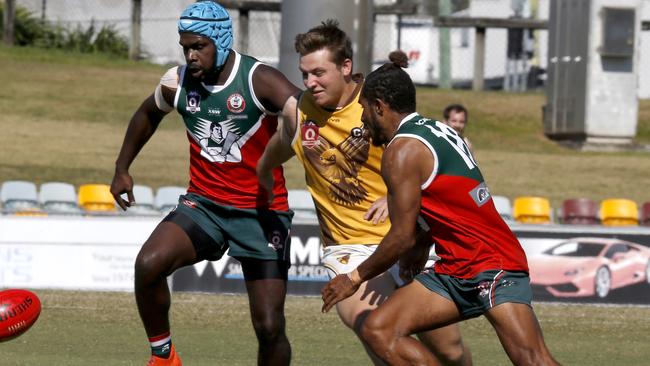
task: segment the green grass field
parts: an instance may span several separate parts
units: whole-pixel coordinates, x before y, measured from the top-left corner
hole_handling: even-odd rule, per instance
[[[37,291],[43,301],[42,315],[32,329],[15,340],[0,344],[0,364],[4,366],[29,366],[144,365],[148,355],[148,345],[137,314],[133,297],[131,293],[113,293]],[[647,365],[650,354],[647,345],[650,328],[650,307],[606,307],[602,306],[542,304],[538,303],[535,307],[549,347],[558,361],[566,365]],[[254,365],[256,361],[256,340],[249,320],[247,297],[240,295],[219,295],[176,293],[173,298],[172,316],[173,340],[185,364],[189,366],[214,365]],[[288,296],[286,310],[289,337],[292,344],[294,365],[370,365],[361,346],[353,335],[340,322],[334,313],[320,314],[320,298]],[[482,317],[462,323],[461,328],[465,340],[470,346],[476,366],[505,365],[509,362],[487,320]]]
[[[114,164],[130,115],[153,89],[165,67],[112,60],[104,57],[29,49],[11,49],[0,46],[0,181],[22,179],[36,182],[63,181],[77,185],[94,182],[110,183]],[[475,146],[476,156],[493,193],[513,198],[522,195],[540,195],[550,198],[555,207],[565,198],[584,197],[600,200],[609,197],[625,197],[640,203],[650,200],[650,154],[641,152],[611,153],[579,152],[561,147],[542,136],[541,109],[546,97],[541,93],[511,94],[496,92],[447,91],[419,88],[419,112],[435,118],[449,102],[462,102],[470,108],[468,134]],[[0,365],[143,365],[149,351],[138,316],[132,294],[52,291],[37,291],[43,302],[42,318],[28,333],[10,342],[0,344]],[[647,365],[650,354],[647,345],[650,328],[650,308],[536,304],[536,309],[551,350],[562,363],[569,365]],[[175,343],[186,365],[254,365],[256,356],[256,344],[250,324],[246,297],[236,295],[175,294],[172,318]],[[293,345],[294,365],[368,365],[366,356],[351,333],[342,326],[335,314],[320,314],[320,299],[308,297],[289,297],[287,301],[288,332]],[[138,183],[157,187],[165,185],[187,185],[188,147],[182,123],[176,115],[169,115],[130,170]],[[472,349],[476,365],[504,365],[509,363],[487,321],[481,318],[462,323],[463,335]],[[650,101],[642,101],[637,140],[639,144],[650,144]],[[293,161],[287,167],[289,188],[305,187],[301,170]]]

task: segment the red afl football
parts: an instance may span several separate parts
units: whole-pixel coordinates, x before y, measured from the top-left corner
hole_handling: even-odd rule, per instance
[[[17,337],[25,332],[35,323],[39,316],[41,311],[41,304],[37,295],[30,291],[22,289],[9,289],[0,291],[0,342],[7,341]]]

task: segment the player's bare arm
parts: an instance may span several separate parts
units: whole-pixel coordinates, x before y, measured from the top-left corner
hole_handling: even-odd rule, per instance
[[[142,103],[131,118],[120,152],[116,161],[115,171],[110,190],[116,202],[124,210],[136,202],[132,192],[133,184],[133,180],[128,171],[131,164],[142,148],[154,133],[162,119],[168,112],[161,110],[157,105],[155,98],[155,94],[151,94]],[[128,203],[120,196],[126,192],[128,199]]]
[[[411,282],[417,274],[423,270],[430,256],[430,250],[432,245],[430,233],[418,227],[415,245],[399,256],[399,274],[401,279],[406,283]]]
[[[291,147],[291,142],[295,133],[297,120],[297,96],[300,90],[289,82],[284,75],[275,69],[265,65],[260,65],[253,76],[254,85],[256,94],[267,109],[272,106],[274,111],[281,110],[281,122],[277,131],[268,142],[264,153],[260,158],[257,165],[257,173],[260,184],[269,192],[269,202],[273,200],[272,189],[274,184],[273,169],[287,161],[295,154]]]
[[[289,98],[298,94],[300,90],[287,79],[281,72],[274,68],[264,64],[260,64],[255,70],[252,79],[254,92],[264,107],[268,110],[275,113],[280,112]]]
[[[324,303],[322,310],[326,313],[338,302],[352,295],[358,288],[360,284],[386,271],[398,260],[399,256],[411,249],[416,244],[416,231],[417,219],[420,209],[421,185],[429,176],[433,167],[433,157],[419,141],[412,139],[396,139],[386,150],[382,159],[382,175],[389,191],[387,196],[391,228],[374,253],[353,271],[347,274],[340,275],[331,280],[322,290],[322,296]],[[416,170],[419,174],[413,174]]]

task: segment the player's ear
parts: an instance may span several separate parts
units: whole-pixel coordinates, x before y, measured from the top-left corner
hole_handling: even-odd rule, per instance
[[[389,107],[382,99],[376,98],[373,104],[373,106],[374,110],[377,115],[383,115],[384,113]]]
[[[341,65],[341,70],[344,76],[351,76],[352,74],[352,60],[348,58],[346,58]]]

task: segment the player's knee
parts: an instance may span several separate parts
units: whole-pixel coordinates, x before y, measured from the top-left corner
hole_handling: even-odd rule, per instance
[[[285,322],[281,316],[267,316],[253,320],[253,325],[258,339],[261,344],[273,344],[277,342],[285,337]]]
[[[136,258],[135,265],[135,277],[136,285],[146,285],[156,281],[163,275],[163,270],[161,265],[159,256],[155,253],[146,253],[140,252]]]
[[[436,352],[438,357],[442,360],[444,364],[449,365],[464,365],[463,361],[466,357],[466,351],[463,346],[462,342],[454,342],[441,349]]]
[[[362,339],[368,344],[377,352],[390,342],[390,333],[386,327],[382,323],[379,318],[372,315],[368,316],[361,326],[361,330],[360,334]]]

